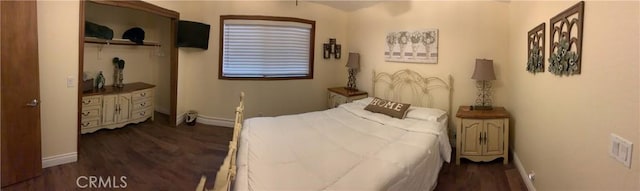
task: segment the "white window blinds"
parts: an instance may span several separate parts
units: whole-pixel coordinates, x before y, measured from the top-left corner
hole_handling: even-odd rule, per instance
[[[312,25],[304,23],[280,21],[252,20],[225,20],[223,28],[222,59],[222,76],[230,78],[238,77],[243,78],[271,78],[294,77],[303,77],[310,76],[311,69],[310,58],[310,50],[312,46],[311,35]]]

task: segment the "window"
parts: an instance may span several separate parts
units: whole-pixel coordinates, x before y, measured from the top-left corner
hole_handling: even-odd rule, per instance
[[[219,79],[254,79],[258,80],[287,79],[313,79],[313,73],[315,21],[293,18],[261,16],[221,16],[220,49]]]

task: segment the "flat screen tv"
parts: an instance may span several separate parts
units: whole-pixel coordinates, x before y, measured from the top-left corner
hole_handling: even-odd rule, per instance
[[[177,37],[177,47],[191,47],[195,48],[208,49],[209,36],[210,32],[210,25],[202,23],[190,21],[185,21],[181,20],[178,22]]]

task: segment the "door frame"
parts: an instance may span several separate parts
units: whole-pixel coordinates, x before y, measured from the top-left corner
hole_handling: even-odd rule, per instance
[[[99,4],[115,6],[143,11],[153,14],[171,19],[170,31],[171,37],[170,44],[170,105],[169,124],[172,126],[176,126],[177,116],[177,93],[178,71],[178,49],[176,45],[176,32],[179,19],[179,13],[175,11],[163,8],[153,4],[139,0],[130,1],[108,0],[102,0],[98,1],[94,0],[90,0],[91,2]],[[78,3],[80,3],[79,28],[79,60],[78,81],[77,88],[78,86],[77,127],[77,150],[80,150],[81,123],[82,99],[83,92],[82,89],[82,83],[84,66],[84,41],[85,35],[84,31],[85,11],[85,1],[83,0]]]

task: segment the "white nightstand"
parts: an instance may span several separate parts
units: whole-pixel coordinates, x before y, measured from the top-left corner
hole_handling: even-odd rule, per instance
[[[333,88],[328,88],[328,108],[332,108],[336,107],[341,104],[351,102],[354,100],[362,99],[368,97],[368,93],[363,91],[355,90],[350,90],[344,87],[335,87]]]
[[[456,148],[456,165],[460,164],[460,158],[466,158],[475,162],[482,161],[490,161],[502,157],[504,165],[508,163],[509,129],[509,113],[502,107],[493,107],[493,110],[471,110],[469,106],[460,106],[457,112],[456,117],[460,120],[457,127]]]

